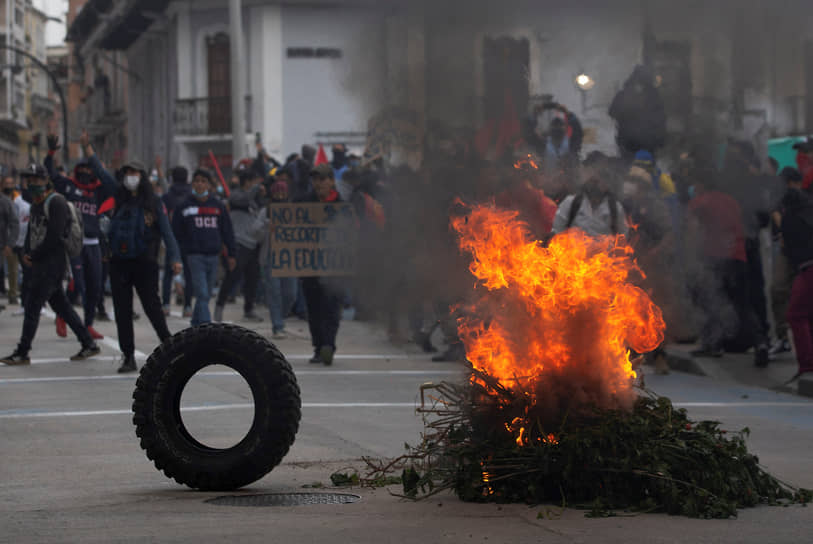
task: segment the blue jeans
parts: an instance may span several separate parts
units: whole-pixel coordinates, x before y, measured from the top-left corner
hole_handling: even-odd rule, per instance
[[[187,257],[187,263],[190,270],[190,277],[195,300],[195,304],[192,315],[191,325],[196,326],[205,323],[211,322],[211,317],[209,309],[209,303],[216,281],[218,265],[218,255],[190,254]]]
[[[297,278],[289,277],[272,277],[268,271],[263,270],[263,277],[267,304],[269,308],[270,316],[272,323],[272,329],[274,333],[282,331],[285,326],[285,318],[292,308],[296,298]]]

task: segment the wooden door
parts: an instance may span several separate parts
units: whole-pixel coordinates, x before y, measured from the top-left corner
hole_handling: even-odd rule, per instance
[[[231,133],[231,109],[230,98],[231,94],[230,81],[230,47],[228,34],[220,33],[207,39],[208,94],[208,125],[209,133]]]

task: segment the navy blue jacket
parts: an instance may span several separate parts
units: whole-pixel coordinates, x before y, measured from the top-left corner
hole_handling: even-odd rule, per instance
[[[211,196],[202,202],[193,195],[177,207],[172,214],[172,229],[179,243],[181,250],[185,255],[195,254],[218,255],[225,244],[229,256],[234,257],[236,253],[234,233],[229,213],[221,201]]]
[[[81,184],[77,180],[75,167],[74,172],[74,177],[70,178],[60,175],[54,167],[53,158],[50,152],[44,160],[44,164],[54,185],[55,190],[65,196],[66,200],[73,203],[78,212],[83,214],[84,237],[93,239],[100,237],[99,215],[98,211],[103,202],[114,196],[119,186],[112,177],[109,181],[97,178],[87,184]],[[83,164],[95,169],[92,160],[95,156]]]

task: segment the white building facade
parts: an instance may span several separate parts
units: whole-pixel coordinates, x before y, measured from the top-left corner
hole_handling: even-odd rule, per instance
[[[802,0],[790,0],[778,7],[766,0],[741,0],[733,10],[730,3],[618,0],[611,2],[592,0],[568,4],[546,0],[511,0],[475,4],[457,1],[299,1],[243,0],[244,82],[246,109],[245,155],[252,155],[257,132],[268,150],[279,159],[299,150],[301,145],[343,141],[361,146],[369,118],[386,106],[404,106],[415,112],[422,126],[436,121],[469,133],[502,114],[504,89],[512,90],[517,115],[525,115],[534,103],[553,98],[578,115],[586,130],[584,150],[614,151],[614,126],[606,109],[636,64],[646,61],[655,68],[666,101],[669,131],[678,137],[708,132],[758,141],[774,135],[798,134],[813,131],[813,15]],[[210,150],[222,167],[231,165],[231,128],[228,0],[120,1],[119,16],[101,21],[93,47],[125,49],[129,70],[139,76],[128,80],[128,152],[148,159],[157,154],[190,166],[207,163]],[[115,35],[138,9],[146,12],[133,24],[141,30],[136,40],[116,45]],[[596,86],[584,92],[573,83],[578,74],[589,74]],[[159,15],[147,13],[150,2]]]

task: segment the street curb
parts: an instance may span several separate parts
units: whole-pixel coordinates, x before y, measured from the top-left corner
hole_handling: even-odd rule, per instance
[[[707,376],[707,374],[699,363],[691,356],[679,353],[667,351],[667,362],[671,370],[673,370],[700,376]]]

